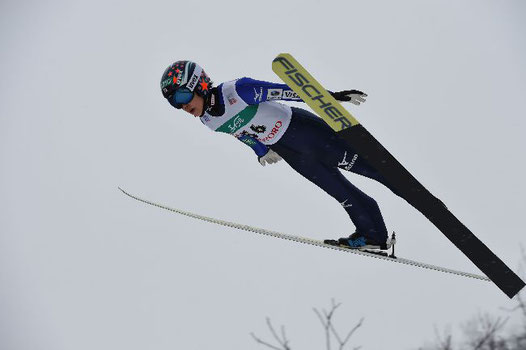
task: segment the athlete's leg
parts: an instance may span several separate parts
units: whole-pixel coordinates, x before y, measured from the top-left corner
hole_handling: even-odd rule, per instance
[[[394,193],[398,195],[397,191],[390,185],[378,171],[368,164],[366,160],[362,158],[337,135],[322,119],[311,113],[305,110],[297,108],[293,108],[293,121],[289,127],[284,137],[283,143],[300,145],[302,152],[308,153],[321,161],[328,166],[336,166],[340,168],[372,179],[381,183],[388,188]]]
[[[348,181],[340,172],[337,167],[329,167],[308,155],[303,154],[296,152],[281,145],[276,145],[270,146],[294,169],[299,173],[322,189],[340,203],[348,214],[356,229],[360,233],[379,242],[385,242],[387,238],[387,231],[382,217],[378,205],[375,200],[368,196]]]
[[[376,240],[385,240],[387,232],[378,204],[372,199],[349,182],[338,170],[338,161],[346,150],[343,141],[318,117],[302,109],[293,108],[293,115],[291,123],[285,134],[276,144],[270,147],[280,155],[298,172],[324,190],[342,204],[359,232]]]

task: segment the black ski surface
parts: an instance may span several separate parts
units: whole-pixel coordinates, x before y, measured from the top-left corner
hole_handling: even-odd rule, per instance
[[[339,136],[343,139],[374,167],[378,170],[406,201],[419,211],[429,220],[459,249],[488,277],[510,298],[514,297],[526,284],[499,258],[462,223],[447,208],[441,201],[434,196],[415,178],[361,125],[357,125],[338,132]]]
[[[312,76],[289,54],[280,54],[274,60],[272,66],[275,73],[292,89],[353,149],[379,171],[397,192],[403,198],[426,217],[462,252],[510,298],[514,297],[526,284],[498,257],[449,211],[442,201],[434,196],[418,181],[346,110]]]

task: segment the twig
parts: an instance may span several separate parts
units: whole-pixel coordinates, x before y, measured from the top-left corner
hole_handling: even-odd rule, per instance
[[[332,322],[334,314],[337,308],[342,304],[338,303],[335,303],[333,299],[330,311],[323,310],[323,314],[318,310],[314,308],[314,311],[318,317],[324,328],[326,337],[326,344],[327,350],[331,350],[331,333],[339,345],[339,350],[343,350],[345,346],[356,331],[362,325],[364,320],[363,318],[351,329],[343,340],[342,339],[334,326],[333,322]]]
[[[329,311],[322,309],[322,311],[315,308],[313,309],[325,331],[326,341],[326,346],[327,350],[331,350],[332,336],[339,343],[339,350],[343,350],[356,330],[362,326],[364,319],[363,317],[347,334],[343,340],[337,331],[333,323],[333,317],[336,311],[341,304],[331,300],[331,307]],[[285,327],[281,325],[280,335],[276,330],[272,324],[270,318],[266,317],[267,326],[274,339],[279,345],[274,345],[257,337],[254,333],[251,333],[252,338],[258,343],[274,350],[291,350],[286,334]],[[362,347],[360,346],[352,348],[354,350],[358,350]]]
[[[259,338],[253,333],[251,333],[251,335],[255,341],[272,349],[277,350],[291,350],[289,346],[289,340],[288,342],[286,335],[285,328],[283,325],[281,328],[281,335],[282,335],[281,339],[275,330],[271,322],[270,318],[267,317],[266,320],[267,325],[272,335],[277,342],[280,346],[280,347],[271,344]]]
[[[251,333],[251,335],[256,342],[260,344],[264,345],[272,349],[277,350],[284,350],[280,348],[266,342],[259,338],[253,333]]]
[[[314,311],[318,317],[324,328],[326,337],[326,346],[327,350],[331,350],[330,339],[329,325],[322,316],[320,312],[315,308],[314,307]]]

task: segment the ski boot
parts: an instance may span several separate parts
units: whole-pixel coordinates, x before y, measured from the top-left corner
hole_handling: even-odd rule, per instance
[[[379,243],[374,240],[366,238],[360,234],[355,232],[350,236],[341,238],[337,240],[333,240],[329,239],[323,241],[325,244],[359,250],[374,254],[376,254],[396,259],[394,248],[396,241],[396,235],[394,231],[391,236],[391,237],[387,239],[385,243]],[[390,253],[387,251],[391,249]]]
[[[326,244],[340,246],[352,249],[367,249],[386,250],[390,248],[391,244],[387,244],[391,241],[379,242],[370,238],[366,237],[359,232],[355,232],[347,237],[342,237],[337,240],[333,240],[329,239],[323,241]]]

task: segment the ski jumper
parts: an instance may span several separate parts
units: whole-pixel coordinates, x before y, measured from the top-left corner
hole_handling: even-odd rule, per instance
[[[302,101],[287,85],[254,80],[248,77],[220,84],[212,98],[212,107],[207,110],[201,118],[202,122],[212,130],[231,134],[252,148],[258,157],[262,157],[271,149],[280,155],[292,168],[338,201],[347,213],[359,233],[380,242],[385,242],[387,238],[387,230],[377,202],[364,193],[343,176],[339,169],[345,170],[371,178],[389,187],[383,177],[342,140],[338,136],[322,119],[308,111],[279,103],[274,100]]]

